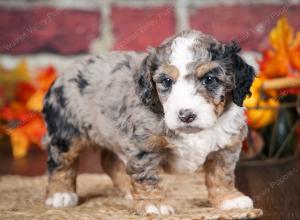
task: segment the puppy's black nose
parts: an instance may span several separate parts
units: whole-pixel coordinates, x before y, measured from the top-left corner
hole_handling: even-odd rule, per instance
[[[196,116],[196,114],[192,111],[189,109],[181,109],[179,112],[178,116],[181,121],[186,123],[190,123],[195,120]]]

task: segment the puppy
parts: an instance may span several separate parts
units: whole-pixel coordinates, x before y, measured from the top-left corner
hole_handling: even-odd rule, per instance
[[[78,205],[78,197],[76,193],[76,179],[79,155],[85,147],[96,146],[102,149],[101,161],[103,169],[111,178],[115,186],[128,197],[132,197],[137,213],[144,214],[168,215],[174,212],[174,208],[165,203],[165,197],[159,185],[161,168],[182,172],[193,172],[204,167],[210,203],[219,209],[253,208],[252,200],[236,189],[234,183],[234,171],[247,130],[242,102],[250,93],[249,89],[255,76],[253,68],[244,62],[238,54],[240,50],[237,44],[222,44],[210,36],[197,31],[184,31],[166,40],[159,46],[146,53],[122,52],[111,52],[103,55],[91,56],[76,63],[56,80],[45,97],[43,112],[48,132],[46,138],[48,154],[48,162],[49,180],[46,192],[46,205],[57,208]]]

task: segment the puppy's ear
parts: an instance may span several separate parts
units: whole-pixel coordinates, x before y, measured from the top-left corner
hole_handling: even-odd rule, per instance
[[[232,44],[228,45],[225,46],[225,53],[231,57],[232,69],[234,76],[234,84],[235,82],[234,88],[232,92],[233,102],[242,108],[244,99],[249,95],[251,95],[250,88],[252,84],[255,77],[255,73],[254,68],[246,63],[237,53],[241,50],[237,43],[233,42]]]
[[[155,113],[163,114],[163,108],[160,101],[157,93],[155,84],[152,77],[153,73],[158,67],[159,63],[157,58],[154,52],[150,52],[148,56],[143,60],[140,68],[137,73],[138,91],[139,95],[143,103],[147,106]]]

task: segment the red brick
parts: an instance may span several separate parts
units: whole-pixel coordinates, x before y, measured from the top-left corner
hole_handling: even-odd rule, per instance
[[[225,42],[229,42],[235,39],[245,49],[256,50],[260,50],[267,47],[268,43],[268,34],[271,29],[276,23],[280,16],[288,16],[289,19],[292,25],[296,30],[300,30],[300,21],[299,17],[300,11],[300,5],[287,6],[281,5],[238,5],[228,6],[221,5],[217,6],[195,9],[190,9],[190,15],[191,13],[190,21],[191,27],[213,35],[217,39]],[[262,26],[262,32],[257,31],[257,26]]]
[[[175,20],[174,15],[173,8],[167,6],[148,8],[136,8],[124,7],[112,6],[112,12],[111,19],[113,28],[112,28],[115,38],[116,42],[113,49],[120,50],[130,50],[143,51],[149,46],[156,46],[160,44],[164,39],[174,34],[175,32]]]
[[[41,7],[24,10],[0,8],[0,52],[5,53],[20,54],[47,51],[65,54],[72,54],[76,53],[87,52],[91,41],[99,35],[99,20],[100,15],[98,11],[65,10],[60,10],[53,8]]]

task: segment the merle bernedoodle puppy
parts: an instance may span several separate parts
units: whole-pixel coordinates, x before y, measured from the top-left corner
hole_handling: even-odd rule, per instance
[[[254,70],[238,54],[240,48],[236,43],[226,44],[220,43],[212,37],[197,31],[185,31],[167,39],[157,48],[150,49],[148,53],[122,52],[111,52],[101,55],[90,56],[76,63],[57,78],[45,97],[43,113],[47,126],[48,132],[45,138],[47,146],[49,179],[46,195],[46,205],[57,208],[77,205],[76,182],[79,155],[85,147],[97,146],[102,149],[101,160],[103,169],[111,178],[117,188],[129,198],[132,198],[136,211],[141,214],[169,215],[175,210],[165,202],[165,198],[160,186],[160,173],[165,167],[172,171],[183,172],[192,172],[204,168],[209,198],[212,205],[221,209],[253,208],[253,201],[235,188],[234,179],[234,171],[247,130],[244,112],[243,101],[250,93],[249,89],[255,76]]]

